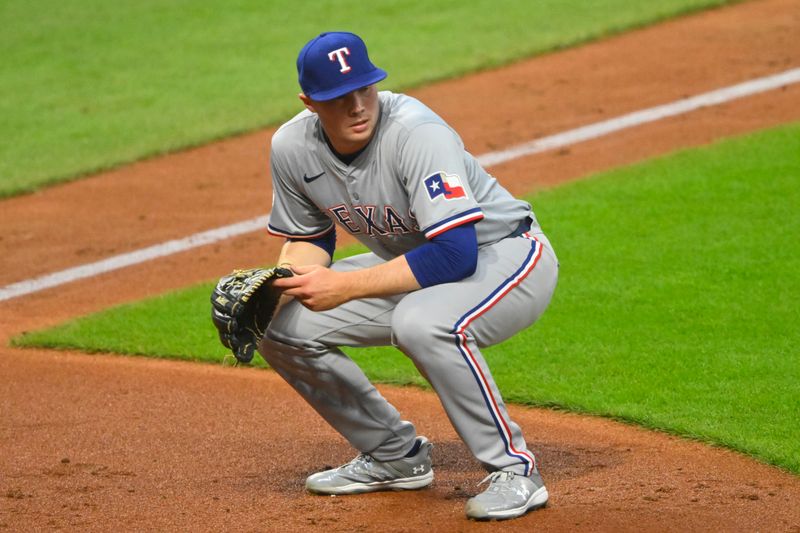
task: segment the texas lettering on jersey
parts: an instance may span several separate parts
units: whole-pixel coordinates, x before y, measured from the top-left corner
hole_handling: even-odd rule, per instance
[[[380,106],[379,132],[355,160],[346,165],[331,151],[322,133],[319,117],[306,108],[273,135],[270,161],[275,196],[268,229],[272,234],[285,237],[313,239],[326,233],[332,221],[343,231],[356,237],[372,251],[387,257],[404,253],[456,226],[485,219],[489,222],[476,227],[479,246],[502,239],[530,213],[530,205],[513,197],[466,152],[458,135],[436,114],[417,100],[407,96],[383,91],[378,94]],[[335,74],[352,65],[354,51],[335,48],[326,59]],[[475,189],[472,184],[490,184]]]
[[[384,206],[382,212],[375,205],[352,205],[352,213],[344,203],[327,209],[333,219],[337,221],[351,233],[356,234],[365,233],[371,236],[393,234],[404,234],[419,231],[416,219],[410,212],[406,220],[391,206]]]

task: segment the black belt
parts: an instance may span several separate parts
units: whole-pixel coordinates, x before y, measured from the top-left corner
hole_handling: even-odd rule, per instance
[[[528,216],[520,222],[520,223],[514,231],[505,238],[512,238],[520,236],[530,230],[532,222],[531,216]]]

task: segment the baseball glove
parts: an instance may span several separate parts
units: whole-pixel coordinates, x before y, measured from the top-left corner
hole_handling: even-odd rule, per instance
[[[252,359],[258,343],[267,329],[279,301],[280,292],[271,285],[274,279],[292,276],[292,272],[283,267],[235,270],[230,274],[221,278],[211,294],[212,312],[212,320],[219,333],[220,340],[224,346],[230,349],[237,360],[242,363],[249,363]]]

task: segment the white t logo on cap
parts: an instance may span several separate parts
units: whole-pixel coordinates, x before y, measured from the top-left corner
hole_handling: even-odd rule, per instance
[[[328,56],[331,61],[338,61],[340,65],[340,72],[343,73],[349,72],[351,68],[347,63],[344,56],[346,55],[350,55],[349,49],[347,47],[343,47],[336,50],[329,52]]]

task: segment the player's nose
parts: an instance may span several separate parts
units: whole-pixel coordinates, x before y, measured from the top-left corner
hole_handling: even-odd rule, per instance
[[[355,91],[350,93],[348,102],[350,111],[353,115],[359,114],[364,111],[365,108],[363,95],[359,94],[359,91]]]

